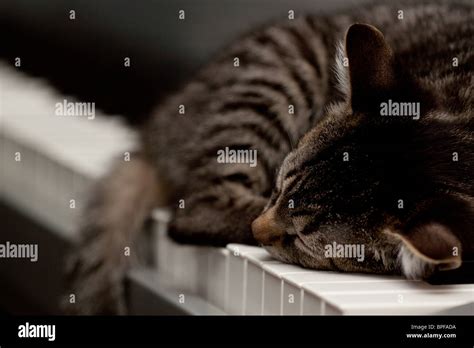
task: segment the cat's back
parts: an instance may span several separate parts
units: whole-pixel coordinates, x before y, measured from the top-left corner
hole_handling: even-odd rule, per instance
[[[362,10],[353,18],[357,21],[369,23],[380,29],[391,46],[401,65],[424,86],[433,91],[437,92],[440,104],[445,105],[455,112],[463,112],[474,103],[473,83],[474,55],[473,43],[474,31],[474,3],[470,1],[424,1],[420,2],[406,2],[378,5]]]
[[[158,166],[174,172],[172,181],[187,183],[189,168],[199,159],[209,155],[216,147],[243,142],[239,131],[227,132],[224,139],[211,137],[213,129],[236,129],[236,122],[244,117],[238,111],[255,113],[260,117],[251,119],[262,132],[255,145],[266,148],[262,134],[280,144],[290,141],[296,142],[318,118],[326,106],[338,96],[334,71],[336,49],[337,43],[344,40],[344,34],[351,24],[359,22],[370,24],[380,29],[405,69],[423,85],[438,92],[440,102],[448,106],[452,111],[463,112],[472,105],[474,99],[472,74],[474,54],[472,40],[474,33],[474,7],[470,1],[402,1],[386,2],[349,10],[324,17],[309,14],[292,20],[285,19],[250,32],[226,49],[182,89],[160,104],[143,133],[146,146],[157,160]],[[285,148],[266,156],[271,170],[278,165],[289,149]],[[295,115],[289,113],[288,105],[295,105]],[[268,97],[269,101],[254,100]]]

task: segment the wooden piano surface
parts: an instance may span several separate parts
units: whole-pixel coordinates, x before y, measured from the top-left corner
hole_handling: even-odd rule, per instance
[[[186,295],[192,294],[229,314],[307,315],[352,314],[473,314],[474,284],[431,285],[425,282],[407,280],[397,277],[313,271],[275,261],[261,248],[232,244],[224,248],[177,245],[166,236],[166,229],[170,216],[166,210],[157,210],[152,213],[154,242],[156,246],[155,272],[167,289],[168,299],[186,307]],[[103,173],[111,159],[135,148],[135,134],[116,119],[103,117],[98,110],[93,121],[83,117],[65,117],[54,115],[54,105],[67,97],[58,94],[41,81],[24,76],[2,63],[0,69],[1,97],[1,138],[2,152],[1,162],[2,172],[1,199],[62,234],[69,239],[74,240],[76,218],[84,202],[84,194],[94,180]],[[14,160],[19,152],[22,161]]]

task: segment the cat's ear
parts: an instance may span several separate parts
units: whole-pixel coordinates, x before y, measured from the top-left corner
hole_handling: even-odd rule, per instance
[[[345,41],[345,48],[349,64],[351,104],[354,111],[366,111],[376,101],[381,99],[392,89],[396,82],[392,50],[385,40],[383,34],[376,28],[367,24],[354,24],[347,30]]]
[[[390,233],[402,241],[402,246],[400,253],[403,272],[413,278],[425,278],[424,272],[428,269],[433,269],[446,270],[458,268],[462,264],[461,255],[461,243],[449,226],[441,223],[432,221],[418,224],[409,228],[405,231],[390,231]]]

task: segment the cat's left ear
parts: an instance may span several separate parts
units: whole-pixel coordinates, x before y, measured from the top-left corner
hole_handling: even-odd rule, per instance
[[[406,275],[412,278],[425,278],[424,272],[428,269],[433,269],[446,270],[458,268],[461,264],[461,242],[447,225],[433,221],[421,223],[411,227],[404,231],[390,231],[389,233],[397,237],[402,242],[401,257],[401,265],[403,270]]]
[[[376,102],[386,96],[396,83],[393,54],[391,48],[385,40],[384,36],[376,27],[366,24],[354,24],[347,30],[345,41],[345,48],[349,64],[351,104],[354,111],[365,111]]]

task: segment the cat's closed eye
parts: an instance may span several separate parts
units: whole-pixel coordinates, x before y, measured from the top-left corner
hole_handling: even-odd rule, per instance
[[[436,181],[451,172],[452,162],[448,155],[440,165],[440,159],[432,154],[434,145],[450,138],[448,125],[440,128],[435,117],[431,122],[413,123],[420,118],[405,118],[383,119],[377,110],[381,101],[420,99],[424,104],[424,118],[434,117],[435,113],[427,111],[437,106],[429,96],[431,92],[417,85],[395,62],[393,51],[381,32],[369,25],[352,25],[346,36],[346,54],[349,58],[349,69],[339,73],[351,75],[342,81],[350,84],[346,101],[328,108],[324,118],[283,162],[277,180],[279,187],[278,195],[273,195],[266,210],[256,219],[254,235],[275,257],[311,268],[371,272],[404,272],[407,277],[424,278],[447,265],[460,264],[460,254],[451,255],[450,250],[460,250],[460,237],[472,224],[473,209],[465,198],[445,193]],[[328,259],[324,251],[329,245],[358,247],[365,253],[357,258],[351,257]],[[409,202],[409,211],[404,208],[404,202]],[[458,177],[450,177],[453,181],[465,179]],[[455,124],[452,131],[461,132]],[[422,242],[420,230],[427,239]],[[447,207],[441,213],[440,206]],[[384,259],[378,256],[383,251]],[[283,238],[293,235],[297,238]],[[454,205],[460,205],[456,211]]]
[[[435,273],[458,267],[465,261],[474,259],[474,143],[472,69],[474,8],[465,4],[412,2],[403,4],[404,20],[397,18],[394,3],[374,4],[354,11],[326,16],[310,15],[283,21],[251,32],[229,47],[178,92],[162,102],[141,132],[141,149],[132,162],[118,164],[99,185],[92,204],[88,205],[84,227],[87,238],[78,258],[81,272],[76,278],[92,304],[99,296],[82,285],[82,278],[109,273],[110,264],[122,268],[114,274],[113,296],[123,290],[117,284],[125,272],[122,249],[124,241],[131,243],[160,195],[173,212],[168,235],[178,242],[223,247],[230,243],[260,244],[276,259],[311,269],[384,274],[403,274],[406,278],[425,279]],[[89,250],[107,250],[104,256],[95,254],[105,267],[90,268]],[[182,115],[178,106],[185,106],[186,116]],[[104,300],[114,304],[115,298]],[[96,220],[97,215],[109,218]],[[103,284],[99,291],[111,285]]]

